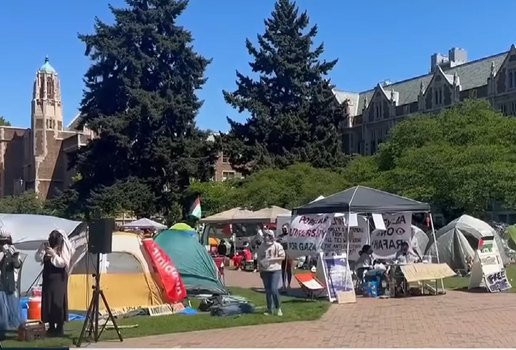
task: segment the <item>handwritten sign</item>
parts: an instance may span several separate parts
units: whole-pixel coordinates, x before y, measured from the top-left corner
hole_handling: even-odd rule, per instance
[[[321,248],[324,253],[328,253],[333,252],[337,253],[346,252],[347,248],[348,229],[346,219],[343,215],[339,217],[333,217],[331,224],[328,229],[326,236]],[[358,252],[361,250],[362,246],[369,243],[368,223],[367,218],[358,215],[358,227],[349,227],[349,260],[354,261],[358,260],[359,256]]]
[[[411,213],[399,213],[395,214],[383,214],[386,230],[374,230],[371,239],[371,245],[374,252],[375,256],[383,258],[393,258],[403,242],[409,243],[411,239]]]
[[[499,292],[507,290],[512,288],[512,287],[507,277],[506,272],[507,271],[503,270],[498,272],[490,274],[485,276],[486,285],[489,291],[492,292]]]
[[[333,214],[318,214],[314,215],[302,215],[294,217],[292,221],[291,221],[289,233],[287,237],[288,253],[289,257],[297,257],[314,255],[319,251],[327,233],[329,227],[332,221]]]

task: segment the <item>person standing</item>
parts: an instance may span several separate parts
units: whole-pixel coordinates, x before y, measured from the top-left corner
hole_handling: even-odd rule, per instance
[[[19,301],[17,295],[17,289],[15,272],[23,265],[18,252],[13,245],[11,236],[9,232],[3,228],[0,228],[0,315],[0,340],[5,340],[5,332],[9,330],[17,330],[22,323],[21,311]]]
[[[288,257],[288,244],[287,240],[289,228],[287,224],[282,226],[282,231],[280,236],[278,237],[277,242],[281,244],[285,252],[285,259],[281,263],[282,277],[282,281],[283,291],[286,292],[291,289],[291,283],[293,275],[293,260]]]
[[[42,243],[36,254],[36,261],[43,263],[43,271],[42,276],[43,280],[42,287],[42,322],[49,323],[48,336],[64,336],[64,324],[68,319],[68,305],[67,292],[68,276],[71,258],[74,253],[74,248],[63,230],[54,230],[50,234],[47,242]]]
[[[281,244],[275,241],[274,234],[271,230],[266,230],[264,233],[264,243],[259,248],[258,253],[258,257],[260,272],[260,276],[262,279],[266,295],[267,310],[266,314],[275,314],[279,316],[283,315],[281,308],[279,290],[279,286],[281,278],[281,264],[285,257],[285,252]]]

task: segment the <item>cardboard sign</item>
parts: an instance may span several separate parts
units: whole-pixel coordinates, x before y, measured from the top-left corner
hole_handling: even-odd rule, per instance
[[[493,236],[489,237],[483,237],[479,242],[478,249],[476,250],[472,268],[469,286],[469,289],[484,287],[491,291],[487,277],[490,276],[496,275],[504,271],[504,267],[502,259],[500,255],[498,247]],[[493,288],[496,288],[496,280],[493,280]]]
[[[502,271],[490,274],[485,276],[485,281],[487,289],[491,292],[499,292],[511,289],[512,287],[507,277],[505,269]]]
[[[332,222],[329,228],[324,241],[321,247],[322,252],[327,253],[346,253],[348,240],[348,228],[345,216],[335,217],[332,218]],[[354,261],[358,260],[359,256],[358,252],[361,250],[362,246],[369,243],[369,227],[367,218],[362,216],[357,216],[357,224],[354,228],[352,225],[349,229],[349,260]]]
[[[332,221],[333,214],[317,214],[313,215],[302,215],[294,217],[291,222],[289,233],[287,237],[288,251],[288,256],[294,258],[304,256],[312,256],[318,253],[324,240],[329,227]]]
[[[375,257],[388,259],[393,258],[403,242],[410,243],[412,234],[411,221],[412,217],[410,213],[399,213],[395,214],[384,214],[383,216],[386,230],[375,230],[371,236],[371,244]]]

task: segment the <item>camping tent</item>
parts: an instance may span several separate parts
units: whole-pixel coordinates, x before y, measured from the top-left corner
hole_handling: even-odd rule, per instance
[[[124,228],[143,229],[154,229],[159,230],[166,229],[166,226],[162,224],[147,218],[143,218],[136,220],[127,224],[123,225]]]
[[[422,258],[423,258],[427,246],[430,239],[426,233],[415,225],[412,225],[412,229],[411,248],[416,251],[417,254]]]
[[[86,251],[87,247],[86,235],[87,225],[78,221],[73,221],[51,216],[24,214],[0,214],[0,225],[6,228],[11,234],[15,246],[20,252],[22,259],[24,259],[23,265],[20,271],[19,286],[20,293],[25,294],[32,285],[39,281],[40,274],[42,270],[41,264],[35,261],[35,253],[42,243],[47,240],[51,231],[57,229],[63,229],[68,235],[76,249],[76,252],[72,258],[72,265]]]
[[[220,280],[218,270],[213,259],[209,254],[203,245],[200,244],[195,231],[169,230],[164,230],[155,237],[156,242],[169,256],[179,272],[185,284],[188,294],[227,294],[226,289]]]
[[[141,238],[137,235],[126,232],[114,232],[112,239],[112,253],[102,255],[100,267],[101,273],[101,287],[111,308],[115,310],[134,307],[142,307],[166,304],[160,286],[154,279],[152,272],[151,262],[142,244]],[[70,274],[68,286],[68,301],[70,310],[86,310],[90,301],[94,280],[92,276],[96,269],[96,255],[90,254],[84,254]]]
[[[363,186],[356,186],[334,194],[319,200],[310,203],[298,208],[294,209],[294,215],[353,212],[354,213],[377,213],[381,214],[385,213],[406,212],[430,212],[430,207],[428,204],[375,189]]]
[[[478,245],[478,241],[483,237],[490,236],[494,236],[503,261],[507,263],[507,257],[504,251],[501,239],[497,232],[485,222],[468,215],[464,215],[450,222],[450,223],[436,232],[436,236],[437,244],[431,239],[428,245],[425,254],[435,256],[436,245],[439,252],[440,261],[446,263],[454,270],[466,270],[466,259],[475,257],[475,250]]]

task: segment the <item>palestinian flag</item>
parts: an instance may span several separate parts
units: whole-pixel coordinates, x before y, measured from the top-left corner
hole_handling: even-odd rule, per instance
[[[197,197],[193,203],[190,209],[190,215],[199,219],[201,218],[202,211],[201,210],[201,206],[200,197]]]

